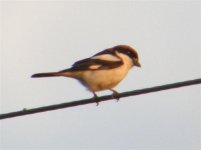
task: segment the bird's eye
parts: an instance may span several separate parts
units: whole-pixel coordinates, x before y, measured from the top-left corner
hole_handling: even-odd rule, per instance
[[[128,51],[127,54],[128,56],[133,57],[134,57],[134,54],[132,52]]]

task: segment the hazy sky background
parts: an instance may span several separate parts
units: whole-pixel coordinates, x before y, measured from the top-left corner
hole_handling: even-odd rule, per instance
[[[90,1],[64,2],[37,1],[27,2],[6,2],[0,1],[1,71],[1,85],[0,114],[19,110],[60,103],[93,97],[90,93],[75,80],[67,78],[55,78],[31,79],[31,75],[38,72],[57,71],[70,67],[76,61],[92,55],[104,49],[120,44],[126,44],[135,48],[139,54],[142,68],[134,68],[115,90],[121,92],[192,79],[201,77],[201,54],[200,45],[201,37],[200,2],[196,1],[172,1],[154,2],[124,1],[119,2],[109,1],[94,2]],[[126,98],[122,98],[119,102],[113,101],[102,102],[98,107],[94,104],[19,117],[0,121],[1,130],[0,149],[5,150],[43,150],[47,149],[58,150],[77,149],[106,150],[113,149],[124,150],[128,149],[141,150],[197,150],[201,148],[200,143],[201,128],[200,123],[200,111],[201,89],[200,85],[196,85],[177,89]],[[111,94],[107,91],[98,93],[98,95]]]

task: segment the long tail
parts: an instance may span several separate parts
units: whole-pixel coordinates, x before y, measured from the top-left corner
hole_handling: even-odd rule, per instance
[[[59,72],[50,72],[46,73],[40,73],[34,74],[30,77],[34,78],[47,77],[54,77],[61,76],[63,75]]]

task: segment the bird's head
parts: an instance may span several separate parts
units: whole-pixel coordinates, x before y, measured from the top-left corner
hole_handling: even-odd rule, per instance
[[[128,56],[132,61],[134,66],[141,67],[141,63],[140,65],[139,60],[138,53],[135,51],[137,50],[135,50],[129,46],[125,45],[119,45],[112,48],[112,49],[117,52],[120,53],[121,53]]]

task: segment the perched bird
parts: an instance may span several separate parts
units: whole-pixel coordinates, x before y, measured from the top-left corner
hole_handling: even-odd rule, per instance
[[[127,75],[127,74],[130,69],[134,66],[141,67],[138,56],[137,52],[132,48],[130,46],[124,45],[120,45],[110,48],[106,49],[98,53],[91,57],[75,62],[72,66],[72,67],[67,69],[56,72],[39,73],[32,75],[32,78],[49,77],[56,77],[60,76],[73,78],[76,79],[90,91],[94,94],[94,99],[97,99],[97,96],[95,92],[105,90],[110,90],[113,92],[113,96],[118,99],[118,94],[119,93],[112,89]]]

